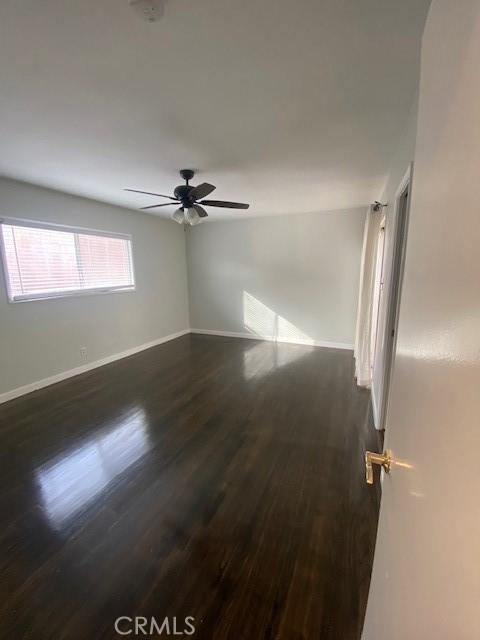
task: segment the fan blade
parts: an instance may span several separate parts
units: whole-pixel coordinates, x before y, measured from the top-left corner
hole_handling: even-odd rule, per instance
[[[199,216],[201,218],[208,217],[208,214],[204,208],[197,204],[196,203],[193,207]]]
[[[215,200],[201,200],[200,205],[226,208],[239,209],[248,209],[250,205],[245,203],[232,202]]]
[[[144,210],[156,208],[160,207],[171,206],[175,206],[179,203],[175,202],[167,202],[169,203],[164,203],[160,204],[141,207],[140,210]]]
[[[124,191],[143,194],[150,195],[167,198],[176,202],[179,200],[171,196],[151,192],[147,192],[134,189],[124,189]]]
[[[195,187],[193,187],[188,194],[188,198],[192,202],[203,198],[213,192],[216,188],[215,186],[208,183],[203,183]]]

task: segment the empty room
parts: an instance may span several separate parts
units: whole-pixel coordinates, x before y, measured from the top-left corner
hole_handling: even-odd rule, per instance
[[[5,0],[0,13],[0,640],[108,640],[126,637],[188,637],[211,640],[472,640],[480,639],[480,529],[478,455],[480,448],[480,213],[480,75],[480,1],[437,0],[104,0],[100,2]]]

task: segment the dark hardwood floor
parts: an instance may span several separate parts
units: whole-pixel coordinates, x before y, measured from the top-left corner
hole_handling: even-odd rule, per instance
[[[220,639],[356,640],[360,635],[370,577],[378,512],[378,487],[368,487],[364,481],[363,450],[379,446],[370,416],[368,393],[355,388],[352,352],[227,338],[189,335],[0,406],[2,529],[0,535],[0,637],[40,640],[121,638],[113,629],[117,616],[142,616],[161,624],[168,615],[171,635],[175,616],[179,633],[187,616],[194,616],[195,638]],[[133,629],[128,620],[122,620],[121,631]]]

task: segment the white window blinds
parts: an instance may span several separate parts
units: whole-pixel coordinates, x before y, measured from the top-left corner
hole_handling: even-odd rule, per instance
[[[104,233],[13,221],[4,221],[0,225],[3,262],[9,299],[16,301],[65,296],[91,292],[108,292],[134,289],[134,280],[130,237]]]

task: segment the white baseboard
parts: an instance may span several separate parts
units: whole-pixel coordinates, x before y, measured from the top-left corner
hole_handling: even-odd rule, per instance
[[[190,333],[221,336],[286,343],[349,350],[353,349],[353,344],[322,341],[308,341],[292,340],[280,338],[274,338],[266,336],[259,336],[249,333],[228,332],[215,330],[191,329],[186,329],[152,341],[80,366],[16,388],[0,394],[0,404],[67,379],[81,374],[161,344]]]
[[[298,340],[287,339],[256,335],[251,333],[232,332],[226,331],[198,329],[191,329],[191,333],[197,334],[221,336],[266,341],[313,346],[338,349],[353,350],[354,345],[349,343],[332,342],[328,341]]]
[[[142,351],[164,343],[190,333],[190,328],[180,331],[155,340],[106,357],[54,375],[8,391],[0,395],[0,404],[31,392],[51,385],[61,381],[81,374],[123,358],[130,356]]]

